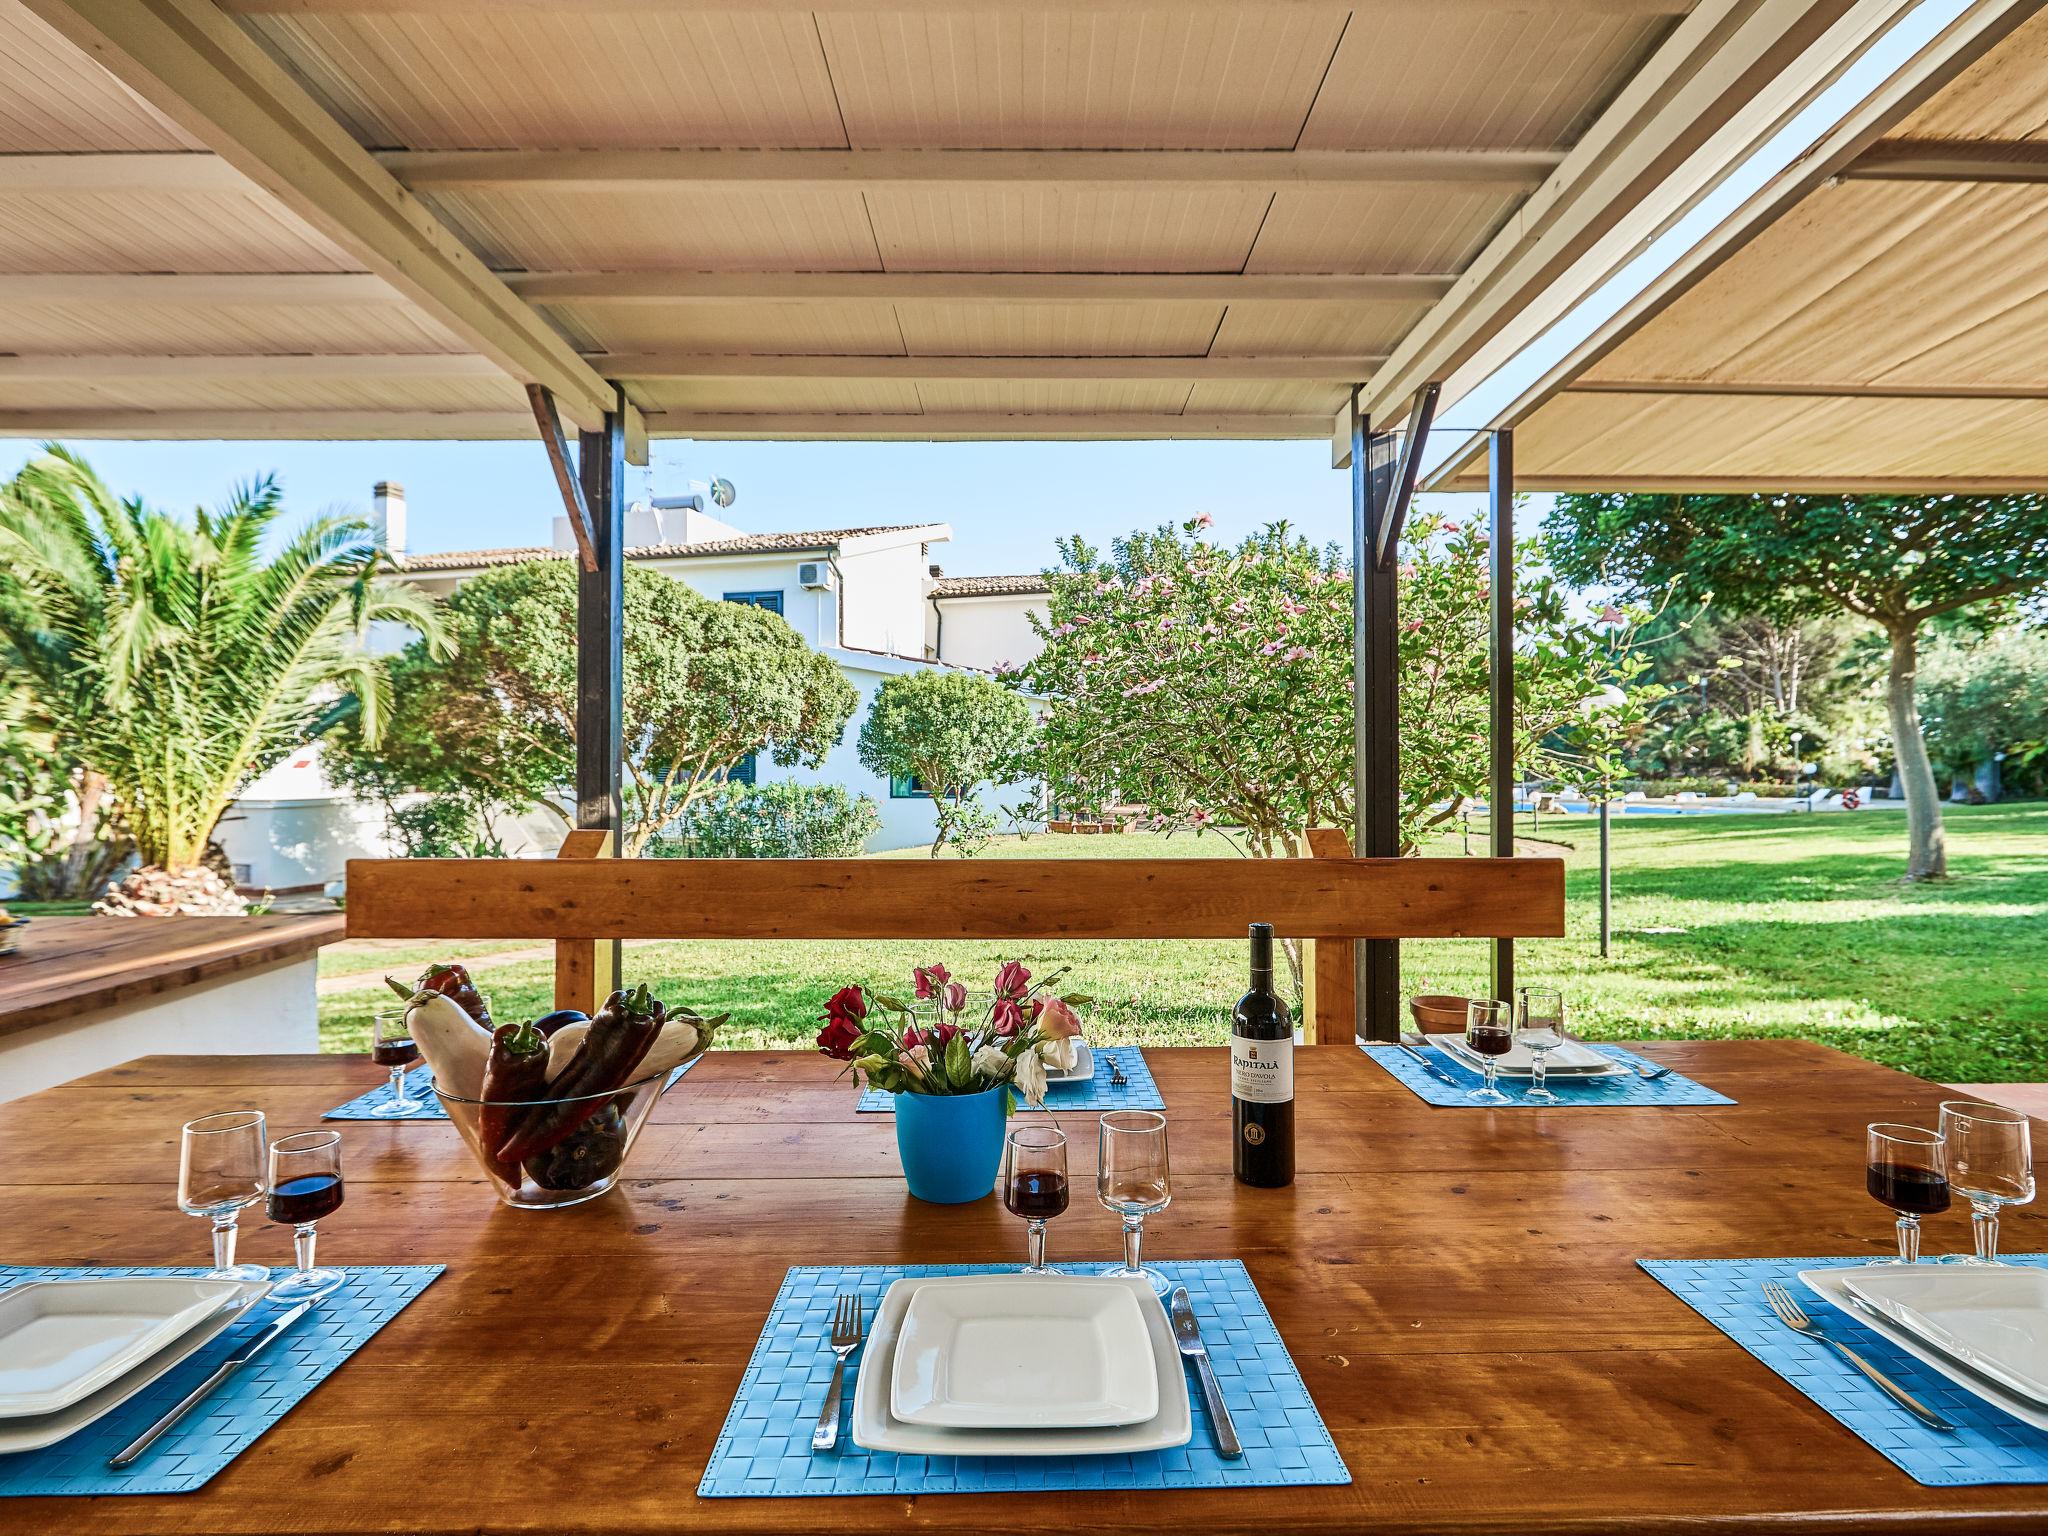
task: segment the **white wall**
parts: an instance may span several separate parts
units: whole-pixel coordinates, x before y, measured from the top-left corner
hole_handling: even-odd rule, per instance
[[[848,539],[842,546],[838,562],[843,578],[844,626],[839,640],[847,647],[920,658],[924,653],[927,550],[920,542],[883,543],[880,539]]]
[[[939,615],[936,639],[939,659],[952,665],[989,669],[1005,665],[1021,667],[1037,656],[1043,645],[1029,623],[1029,614],[1044,620],[1048,611],[1048,598],[1042,594],[1007,595],[945,598],[936,603]]]
[[[61,1020],[0,1038],[0,1101],[23,1096],[145,1055],[162,1054],[306,1053],[318,1050],[316,979],[317,950],[269,966],[247,970],[150,998]]]

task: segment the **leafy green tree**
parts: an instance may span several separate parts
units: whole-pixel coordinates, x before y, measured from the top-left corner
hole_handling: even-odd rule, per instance
[[[112,827],[106,782],[60,746],[56,729],[40,719],[27,692],[0,696],[0,868],[11,869],[22,899],[54,901],[96,897],[131,851],[131,844]]]
[[[2048,496],[2032,494],[1919,497],[1788,495],[1683,495],[1603,493],[1560,495],[1548,524],[1559,572],[1578,583],[1606,583],[1635,596],[1667,590],[1686,603],[1709,601],[1731,613],[1767,615],[1782,621],[1847,611],[1880,627],[1889,642],[1886,700],[1897,767],[1906,792],[1909,833],[1908,880],[1939,878],[1947,873],[1940,805],[1915,696],[1920,632],[1928,620],[1978,604],[2007,603],[2048,582]]]
[[[1200,518],[1113,541],[1107,559],[1076,538],[1058,542],[1065,569],[1053,573],[1043,649],[1024,676],[1053,702],[1038,760],[1061,805],[1092,808],[1114,799],[1143,805],[1169,825],[1240,828],[1255,856],[1301,854],[1307,829],[1332,824],[1355,833],[1351,578],[1335,548],[1319,550],[1278,522],[1229,550],[1209,543]],[[1412,518],[1399,572],[1400,826],[1407,850],[1486,791],[1489,763],[1488,553],[1484,532],[1438,516]],[[1517,550],[1516,760],[1524,771],[1590,785],[1616,773],[1613,744],[1641,725],[1640,667],[1627,642],[1629,615],[1575,616],[1532,540]]]
[[[338,689],[355,697],[366,737],[381,730],[388,700],[386,672],[362,643],[372,620],[407,622],[439,641],[430,603],[415,590],[380,576],[383,557],[370,526],[347,518],[317,517],[263,554],[284,509],[273,476],[243,486],[217,511],[200,509],[189,523],[111,493],[82,460],[56,448],[28,465],[0,490],[0,647],[64,750],[104,778],[146,868],[181,874],[199,865],[216,822],[245,783],[306,739]]]
[[[861,730],[857,748],[860,761],[879,776],[914,776],[935,806],[935,834],[930,853],[935,858],[949,841],[970,855],[986,842],[996,825],[994,815],[977,797],[984,786],[1006,782],[1017,774],[1035,728],[1029,702],[993,679],[979,674],[939,669],[922,669],[886,678],[877,691]]]
[[[453,658],[440,658],[424,643],[410,646],[392,669],[396,696],[392,731],[373,748],[345,721],[333,745],[337,776],[391,798],[408,791],[465,792],[502,806],[546,808],[567,820],[561,801],[575,774],[576,572],[569,560],[547,559],[491,571],[463,584],[442,604],[442,620],[457,649]],[[780,616],[752,606],[710,600],[670,577],[630,564],[625,573],[623,718],[627,855],[637,856],[747,756],[766,751],[778,764],[815,766],[839,739],[858,697],[834,664],[810,648]]]
[[[1920,703],[1931,758],[1948,778],[1965,778],[1998,753],[2025,755],[2034,744],[2048,738],[2048,628],[2009,626],[1982,638],[1939,636],[1926,647],[1920,678]]]

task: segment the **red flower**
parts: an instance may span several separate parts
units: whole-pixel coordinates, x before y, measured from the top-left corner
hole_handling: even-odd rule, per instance
[[[822,1017],[827,1023],[816,1039],[818,1048],[824,1053],[837,1059],[851,1059],[853,1045],[863,1032],[863,1022],[867,1011],[864,998],[859,986],[849,986],[841,989],[829,999]]]
[[[995,990],[999,998],[1020,998],[1027,992],[1031,974],[1019,961],[1005,961],[999,969],[995,979]]]
[[[1025,1022],[1023,1011],[1016,999],[1006,998],[997,999],[991,1010],[991,1021],[995,1035],[1003,1037],[1014,1037]]]
[[[913,971],[916,999],[929,999],[951,979],[949,970],[941,962],[927,966],[915,967]]]

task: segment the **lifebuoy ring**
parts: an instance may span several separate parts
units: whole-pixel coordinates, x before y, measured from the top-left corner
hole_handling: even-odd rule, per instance
[[[1844,791],[1841,798],[1841,804],[1845,810],[1854,810],[1859,808],[1861,801],[1859,792],[1852,788]]]

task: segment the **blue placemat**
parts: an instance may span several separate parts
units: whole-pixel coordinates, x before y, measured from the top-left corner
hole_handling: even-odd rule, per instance
[[[1925,1485],[2048,1484],[2048,1434],[2020,1422],[1942,1377],[1812,1292],[1796,1278],[1800,1270],[1868,1265],[1870,1258],[1639,1260],[1641,1267],[1723,1332],[1917,1482]],[[1781,1281],[1813,1319],[1958,1428],[1953,1434],[1932,1430],[1895,1405],[1834,1350],[1793,1333],[1770,1310],[1760,1288],[1768,1280]],[[2048,1254],[2009,1255],[2006,1262],[2048,1268]]]
[[[278,1308],[267,1301],[117,1409],[67,1439],[38,1451],[0,1456],[0,1497],[189,1492],[204,1485],[289,1411],[442,1273],[443,1265],[345,1267],[347,1281],[206,1399],[126,1469],[112,1470],[105,1464],[276,1315]],[[199,1275],[204,1270],[139,1267],[0,1267],[0,1287],[32,1280],[139,1275]]]
[[[422,1108],[407,1116],[382,1116],[371,1113],[376,1107],[391,1100],[393,1095],[388,1077],[375,1088],[324,1113],[324,1120],[362,1120],[403,1124],[409,1121],[446,1121],[446,1114],[433,1092],[432,1069],[422,1062],[407,1074],[408,1096],[424,1103]],[[664,1092],[703,1057],[699,1056],[675,1069],[664,1086]]]
[[[1401,1049],[1391,1045],[1361,1045],[1365,1054],[1426,1102],[1436,1106],[1477,1108],[1668,1107],[1731,1105],[1736,1101],[1674,1071],[1654,1080],[1635,1075],[1574,1083],[1552,1076],[1549,1084],[1565,1102],[1559,1105],[1532,1104],[1526,1100],[1527,1080],[1498,1077],[1496,1085],[1512,1102],[1489,1105],[1468,1100],[1465,1087],[1453,1088],[1431,1075]],[[1442,1051],[1424,1047],[1424,1054],[1445,1069],[1453,1079],[1477,1089],[1483,1077]],[[1654,1067],[1656,1063],[1618,1046],[1601,1044],[1590,1047],[1630,1067]]]
[[[1352,1481],[1293,1361],[1240,1261],[1158,1262],[1157,1267],[1188,1288],[1245,1453],[1238,1461],[1219,1457],[1198,1385],[1190,1378],[1194,1436],[1184,1448],[1138,1454],[1057,1458],[935,1457],[873,1453],[853,1444],[846,1428],[862,1354],[848,1365],[839,1451],[814,1455],[808,1442],[829,1385],[833,1356],[826,1344],[835,1294],[858,1290],[872,1319],[889,1284],[903,1277],[1001,1272],[1015,1265],[791,1267],[776,1297],[697,1491],[704,1497],[729,1497],[1342,1484]],[[1061,1267],[1089,1272],[1101,1264]]]
[[[1048,1087],[1048,1102],[1052,1112],[1077,1111],[1109,1111],[1122,1109],[1163,1111],[1166,1106],[1141,1051],[1134,1047],[1121,1046],[1104,1048],[1092,1047],[1093,1075],[1087,1082],[1054,1083]],[[861,1094],[856,1110],[861,1113],[894,1112],[894,1095],[870,1088]],[[1113,1055],[1128,1081],[1124,1086],[1112,1084],[1109,1060]],[[1036,1108],[1020,1099],[1019,1109],[1028,1111]]]

